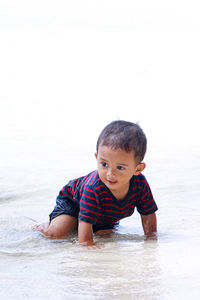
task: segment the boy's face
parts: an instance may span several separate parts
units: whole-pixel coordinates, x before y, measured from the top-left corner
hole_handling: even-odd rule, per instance
[[[100,144],[99,146],[98,153],[96,154],[99,176],[101,180],[109,189],[113,193],[116,198],[121,198],[125,197],[128,191],[129,187],[129,183],[132,176],[140,174],[145,167],[145,163],[137,163],[134,157],[133,151],[127,152],[121,149],[117,149],[115,150],[108,146],[104,146]]]

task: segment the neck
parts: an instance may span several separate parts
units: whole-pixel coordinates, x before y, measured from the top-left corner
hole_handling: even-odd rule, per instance
[[[126,197],[128,193],[129,189],[129,184],[121,190],[117,191],[113,191],[112,193],[117,200],[119,201],[123,201]]]

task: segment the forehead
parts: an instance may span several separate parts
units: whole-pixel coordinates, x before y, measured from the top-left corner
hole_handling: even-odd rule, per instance
[[[112,147],[103,145],[99,145],[98,152],[98,158],[101,159],[112,161],[114,162],[115,161],[118,163],[126,163],[135,162],[134,153],[133,151],[127,152],[124,150],[119,148],[117,149],[113,149]]]

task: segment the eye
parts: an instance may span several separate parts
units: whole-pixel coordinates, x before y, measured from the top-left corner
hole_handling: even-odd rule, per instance
[[[101,164],[103,167],[107,167],[109,165],[105,162],[101,162]]]
[[[124,170],[124,167],[120,166],[117,166],[117,169],[120,170]]]

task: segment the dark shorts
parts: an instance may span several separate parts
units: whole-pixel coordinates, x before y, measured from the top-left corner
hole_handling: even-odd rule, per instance
[[[74,203],[70,200],[62,199],[61,200],[58,196],[56,200],[56,205],[53,210],[49,216],[50,220],[50,222],[55,218],[60,215],[64,214],[72,216],[78,219],[79,211],[79,207]],[[96,232],[100,230],[112,229],[116,228],[119,224],[119,222],[112,224],[104,224],[100,226],[96,224],[93,224],[93,232]]]
[[[51,223],[51,220],[62,214],[66,214],[74,217],[78,219],[79,209],[79,207],[74,203],[70,200],[64,199],[57,197],[56,201],[56,205],[50,215],[49,214],[50,221]]]

